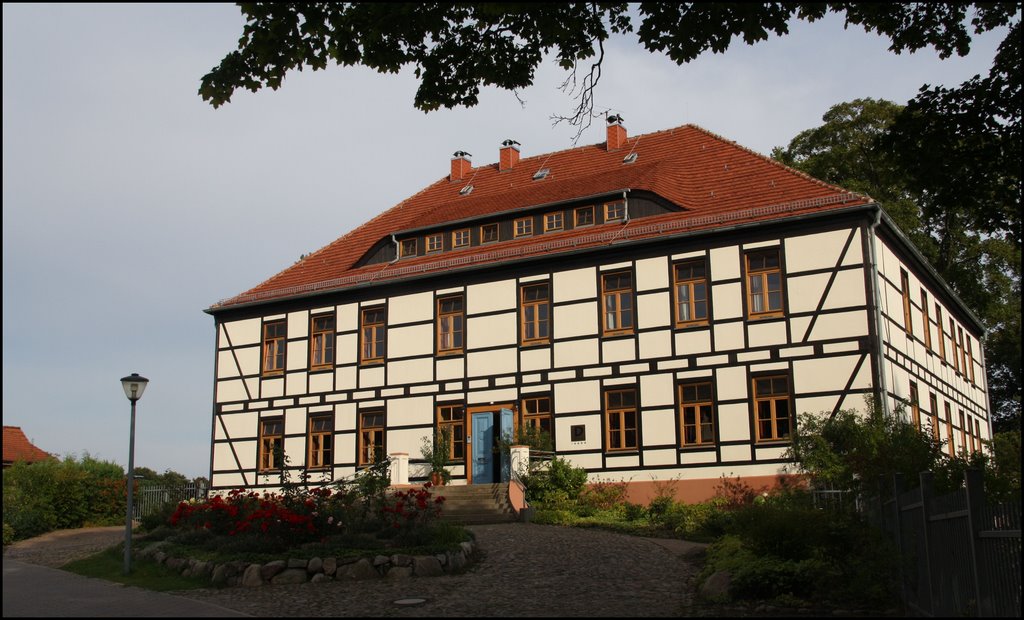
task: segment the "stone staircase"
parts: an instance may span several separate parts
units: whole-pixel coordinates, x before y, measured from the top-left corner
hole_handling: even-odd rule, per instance
[[[508,500],[508,483],[469,485],[448,485],[434,489],[434,493],[445,497],[441,512],[442,519],[463,524],[478,524],[512,522],[517,520],[516,515]]]

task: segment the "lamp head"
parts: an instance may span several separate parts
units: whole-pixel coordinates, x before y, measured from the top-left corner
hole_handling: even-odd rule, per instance
[[[134,373],[121,379],[122,385],[127,398],[134,403],[141,398],[149,380],[141,376],[137,373]]]

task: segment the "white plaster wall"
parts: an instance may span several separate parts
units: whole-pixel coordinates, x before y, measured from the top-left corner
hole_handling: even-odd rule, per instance
[[[725,351],[746,348],[744,330],[744,324],[740,322],[727,323],[714,325],[714,343],[716,351]]]
[[[468,348],[473,349],[505,345],[516,345],[518,340],[517,327],[517,317],[515,312],[474,318],[468,317],[466,335]]]
[[[718,457],[714,451],[691,451],[687,450],[680,453],[679,457],[680,461],[683,465],[714,463]]]
[[[638,292],[668,287],[669,285],[668,272],[668,265],[666,257],[655,257],[653,258],[637,260],[635,264],[636,284],[636,289]]]
[[[286,370],[298,370],[308,368],[308,340],[301,340],[299,341],[292,341],[287,343],[286,356]]]
[[[749,425],[750,417],[749,409],[746,403],[731,403],[727,404],[718,404],[718,412],[719,434],[721,442],[736,441],[745,441],[750,439],[750,429]]]
[[[644,464],[650,466],[673,465],[678,464],[677,450],[673,449],[656,449],[654,450],[648,449],[643,451]]]
[[[331,391],[333,388],[333,381],[334,377],[332,373],[317,372],[319,373],[311,373],[309,376],[309,392],[314,393],[319,393]]]
[[[868,334],[867,313],[862,309],[853,311],[819,315],[812,329],[810,340],[821,340],[863,336]]]
[[[257,318],[243,320],[224,323],[221,327],[227,332],[227,336],[230,337],[231,345],[235,347],[254,344],[259,345],[261,342],[261,320]],[[229,346],[222,330],[221,337],[219,340],[219,346],[223,348]]]
[[[309,334],[309,311],[297,311],[288,313],[287,318],[287,330],[288,338],[306,338]]]
[[[626,454],[628,455],[614,456],[608,456],[605,461],[608,468],[636,468],[640,467],[639,454]],[[609,455],[616,454],[614,453],[609,453]]]
[[[863,270],[849,270],[838,273],[823,309],[827,310],[866,305],[866,295]]]
[[[335,385],[337,390],[344,391],[356,389],[357,385],[357,368],[352,366],[339,368],[335,369]]]
[[[553,318],[553,332],[556,339],[588,335],[594,335],[598,333],[598,309],[595,301],[554,307]]]
[[[364,389],[374,387],[379,387],[384,385],[384,366],[377,366],[368,368],[359,368],[359,388]]]
[[[349,431],[357,429],[357,407],[355,403],[339,403],[334,406],[335,420],[334,426],[336,431]]]
[[[747,330],[748,336],[748,343],[751,348],[757,348],[772,345],[782,345],[787,343],[786,323],[781,321],[770,321],[768,322],[751,322],[748,326]]]
[[[739,278],[741,274],[740,269],[740,262],[739,249],[735,246],[716,248],[710,249],[710,267],[712,280],[714,281]]]
[[[830,275],[822,273],[799,276],[793,275],[787,277],[786,284],[788,296],[788,310],[793,313],[814,312],[825,291]]]
[[[220,379],[238,377],[240,373],[231,350],[222,350],[217,352],[217,377]]]
[[[675,333],[676,345],[676,355],[689,355],[694,354],[707,353],[711,351],[711,343],[710,328],[702,328],[694,330],[688,329]]]
[[[716,284],[712,286],[712,305],[713,315],[716,320],[739,318],[743,317],[743,296],[741,284],[737,282],[722,284]]]
[[[247,397],[242,380],[222,380],[217,382],[217,403],[229,402],[245,400]]]
[[[511,348],[479,352],[471,352],[467,354],[467,360],[468,376],[488,376],[513,373],[517,372],[518,353],[516,348]]]
[[[516,293],[517,287],[515,279],[472,285],[467,287],[467,300],[466,307],[468,315],[500,310],[515,309],[516,305]]]
[[[387,315],[388,325],[400,325],[414,322],[429,321],[433,320],[434,306],[434,297],[431,291],[393,297],[388,300]]]
[[[359,326],[358,304],[344,304],[337,307],[337,313],[336,324],[338,331],[348,331],[357,330]]]
[[[794,400],[794,410],[798,416],[805,413],[818,414],[822,413],[831,414],[839,398],[838,396],[827,396],[805,397],[797,396]]]
[[[838,263],[842,250],[849,235],[849,230],[828,231],[787,238],[785,242],[785,260],[787,273],[791,273],[823,268],[832,268]],[[851,246],[851,251],[860,246]]]
[[[284,386],[285,386],[283,377],[274,377],[276,378],[264,379],[261,380],[260,391],[259,398],[272,398],[284,395]]]
[[[416,325],[396,328],[388,328],[387,333],[387,358],[394,358],[418,355],[432,355],[434,351],[434,324],[420,324]],[[348,361],[356,361],[354,358]]]
[[[418,358],[420,359],[403,360],[387,363],[387,370],[388,383],[393,386],[414,383],[422,383],[432,381],[433,377],[434,363],[432,359],[428,358]]]
[[[662,374],[644,375],[640,377],[640,386],[641,406],[645,408],[664,405],[673,406],[675,402],[674,393],[674,379],[672,373],[660,373]]]
[[[669,329],[650,332],[644,332],[638,335],[639,340],[640,358],[651,358],[668,357],[672,355],[672,333]]]
[[[218,416],[218,420],[214,423],[214,435],[216,439],[226,439],[255,438],[257,435],[257,422],[258,416],[254,413],[239,413],[241,414],[224,415]]]
[[[598,350],[599,344],[599,339],[588,339],[566,342],[556,342],[554,346],[554,367],[559,367],[595,364],[599,362]]]
[[[428,437],[432,436],[432,430],[428,428],[407,428],[405,429],[390,429],[386,431],[386,448],[388,452],[405,452],[409,454],[410,459],[422,459],[421,449],[423,442],[423,437]]]
[[[751,445],[732,445],[730,446],[722,446],[720,450],[722,462],[737,461],[747,461],[751,459]]]
[[[569,454],[561,455],[575,467],[579,467],[590,470],[595,469],[599,469],[604,465],[600,454],[590,454]],[[607,479],[607,476],[599,476],[603,479]]]
[[[518,396],[518,392],[516,388],[506,388],[500,389],[475,391],[467,394],[467,405],[476,405],[495,404],[496,407],[500,405],[508,405],[515,406]]]
[[[285,375],[286,387],[286,395],[301,395],[307,393],[306,372],[298,372],[296,373],[289,373]]]
[[[636,355],[636,343],[634,338],[619,338],[602,341],[602,363],[610,363],[635,360]]]
[[[464,369],[465,363],[462,358],[454,358],[452,359],[438,359],[436,362],[436,380],[443,381],[441,380],[460,379],[464,377]]]
[[[641,432],[644,446],[676,444],[675,413],[673,409],[660,409],[656,410],[643,410],[640,417],[641,427]]]
[[[590,267],[579,269],[557,272],[553,273],[553,301],[557,303],[565,301],[584,299],[592,299],[597,296],[595,268]]]
[[[579,381],[554,384],[554,405],[556,409],[556,414],[578,412],[597,411],[602,408],[600,393],[600,382],[596,381]],[[588,427],[587,435],[589,439],[591,435]],[[575,417],[570,424],[576,424]]]
[[[551,349],[548,345],[543,347],[525,348],[520,351],[520,370],[523,372],[529,372],[539,370],[546,370],[551,368]]]
[[[669,326],[672,322],[671,316],[672,304],[671,298],[667,292],[638,295],[637,300],[638,319],[637,324],[639,328],[643,329],[664,326]]]

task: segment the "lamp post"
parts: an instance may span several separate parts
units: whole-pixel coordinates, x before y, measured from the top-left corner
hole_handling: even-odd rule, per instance
[[[127,477],[127,505],[125,529],[124,561],[123,570],[125,575],[129,574],[131,569],[131,539],[133,515],[134,458],[135,423],[136,403],[142,397],[149,380],[136,373],[132,374],[121,379],[123,389],[131,404],[130,444]]]

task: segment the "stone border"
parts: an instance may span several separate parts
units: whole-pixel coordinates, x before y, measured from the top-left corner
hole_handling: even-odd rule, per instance
[[[334,580],[404,579],[414,577],[432,577],[460,571],[468,565],[477,549],[475,541],[461,542],[459,550],[424,556],[415,556],[400,554],[366,557],[324,558],[275,560],[264,564],[252,563],[238,560],[216,564],[209,561],[171,557],[163,551],[165,543],[157,542],[144,547],[138,554],[140,558],[148,559],[177,572],[182,576],[206,579],[214,586],[223,587],[243,586],[254,587],[269,584],[282,584],[315,583]]]

